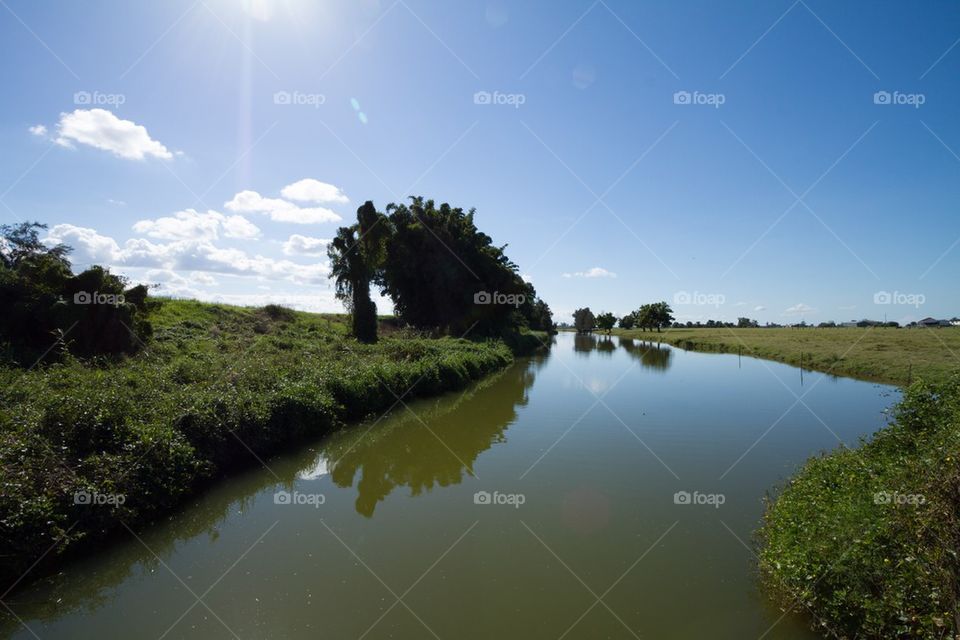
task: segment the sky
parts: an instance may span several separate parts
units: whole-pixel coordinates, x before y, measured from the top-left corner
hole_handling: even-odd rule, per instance
[[[960,316],[960,82],[960,3],[934,0],[925,3],[792,0],[754,2],[601,0],[461,1],[393,0],[171,0],[155,3],[0,0],[0,223],[36,220],[47,224],[46,239],[72,245],[75,270],[101,263],[135,281],[159,284],[154,293],[253,305],[276,302],[307,310],[340,311],[329,281],[325,244],[366,199],[382,208],[414,194],[477,210],[476,221],[508,254],[562,321],[581,305],[622,315],[649,301],[667,300],[680,321],[747,317],[778,324],[868,318],[901,321]]]

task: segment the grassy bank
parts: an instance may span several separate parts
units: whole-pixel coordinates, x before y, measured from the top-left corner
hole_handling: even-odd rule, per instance
[[[33,576],[85,542],[103,538],[123,523],[133,526],[164,514],[204,482],[303,438],[320,435],[344,423],[391,408],[401,396],[404,401],[461,387],[513,361],[512,349],[501,341],[476,342],[449,338],[434,339],[391,331],[375,345],[364,345],[348,338],[344,317],[299,313],[280,308],[251,309],[184,301],[159,300],[149,314],[155,336],[135,357],[83,363],[66,356],[63,363],[34,369],[0,368],[0,388],[5,389],[0,414],[0,501],[0,584],[9,585],[35,562],[41,563]],[[514,339],[515,352],[542,344],[536,336]]]
[[[918,382],[909,388],[894,414],[894,422],[856,450],[843,449],[810,460],[768,507],[761,532],[760,571],[767,589],[783,608],[811,616],[813,626],[829,637],[952,639],[960,634],[960,464],[960,375],[936,386]]]
[[[910,329],[876,328],[773,328],[737,328],[667,329],[660,333],[636,330],[614,330],[614,334],[638,339],[653,340],[691,350],[728,353],[737,353],[739,349],[745,355],[778,361],[798,366],[802,363],[805,368],[879,382],[902,385],[921,378],[931,382],[946,380],[960,365],[960,328],[951,327],[940,329],[914,328]]]

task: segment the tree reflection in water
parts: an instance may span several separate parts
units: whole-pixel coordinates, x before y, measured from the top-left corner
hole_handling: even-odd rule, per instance
[[[450,395],[432,400],[418,402],[414,409],[398,408],[395,413],[369,428],[365,424],[348,429],[330,438],[321,448],[319,462],[329,468],[333,482],[344,489],[356,485],[358,496],[355,503],[356,512],[371,518],[377,505],[399,486],[407,486],[414,497],[433,488],[460,484],[464,473],[473,475],[472,465],[480,454],[498,442],[505,442],[504,431],[516,420],[518,407],[528,404],[527,392],[533,383],[536,372],[550,355],[543,353],[524,363],[512,366],[500,374],[474,385],[458,397]],[[456,424],[449,423],[449,415],[456,410]]]

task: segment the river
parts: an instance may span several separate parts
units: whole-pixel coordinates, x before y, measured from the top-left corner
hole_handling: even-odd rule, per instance
[[[717,638],[815,638],[802,614],[784,614],[767,603],[757,587],[753,534],[762,516],[764,496],[776,490],[810,455],[844,444],[851,447],[887,422],[884,411],[900,397],[894,388],[732,355],[694,353],[625,338],[561,334],[548,354],[524,360],[462,392],[398,406],[391,414],[350,428],[215,485],[167,519],[145,530],[122,534],[109,547],[65,566],[61,572],[7,598],[19,620],[5,616],[0,631],[15,638],[372,638]]]

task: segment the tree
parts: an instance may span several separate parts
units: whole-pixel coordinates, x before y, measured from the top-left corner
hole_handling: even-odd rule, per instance
[[[541,307],[538,314],[533,308],[537,301],[534,288],[520,277],[517,266],[504,253],[506,245],[497,247],[489,236],[479,231],[474,222],[475,209],[465,210],[445,203],[437,206],[434,201],[412,196],[410,204],[391,204],[386,207],[393,232],[387,243],[386,258],[379,282],[384,293],[392,298],[397,315],[405,322],[416,327],[459,336],[469,332],[481,335],[502,335],[526,324],[544,324],[543,313],[549,307]]]
[[[644,304],[639,309],[634,312],[635,321],[635,325],[645,331],[652,328],[654,325],[654,314],[653,305],[649,304]]]
[[[651,305],[651,315],[652,321],[658,332],[660,332],[662,328],[670,326],[674,319],[671,308],[667,302],[661,301]]]
[[[758,326],[758,322],[749,318],[743,317],[738,317],[737,327],[742,328],[749,328]]]
[[[612,329],[615,325],[617,321],[616,317],[613,313],[607,312],[601,312],[595,319],[597,328],[604,331],[609,334]]]
[[[620,319],[619,324],[620,329],[626,329],[628,330],[633,328],[635,324],[635,317],[632,313],[624,316]]]
[[[385,261],[387,239],[391,234],[390,224],[386,217],[377,211],[371,201],[366,201],[357,211],[357,223],[348,227],[341,227],[327,249],[330,261],[331,275],[335,281],[336,295],[346,306],[352,317],[352,331],[358,341],[371,343],[377,340],[377,323],[376,306],[370,295],[370,284],[377,276]]]
[[[595,316],[588,307],[575,310],[573,314],[574,320],[574,325],[577,332],[579,334],[592,332],[596,324]]]

